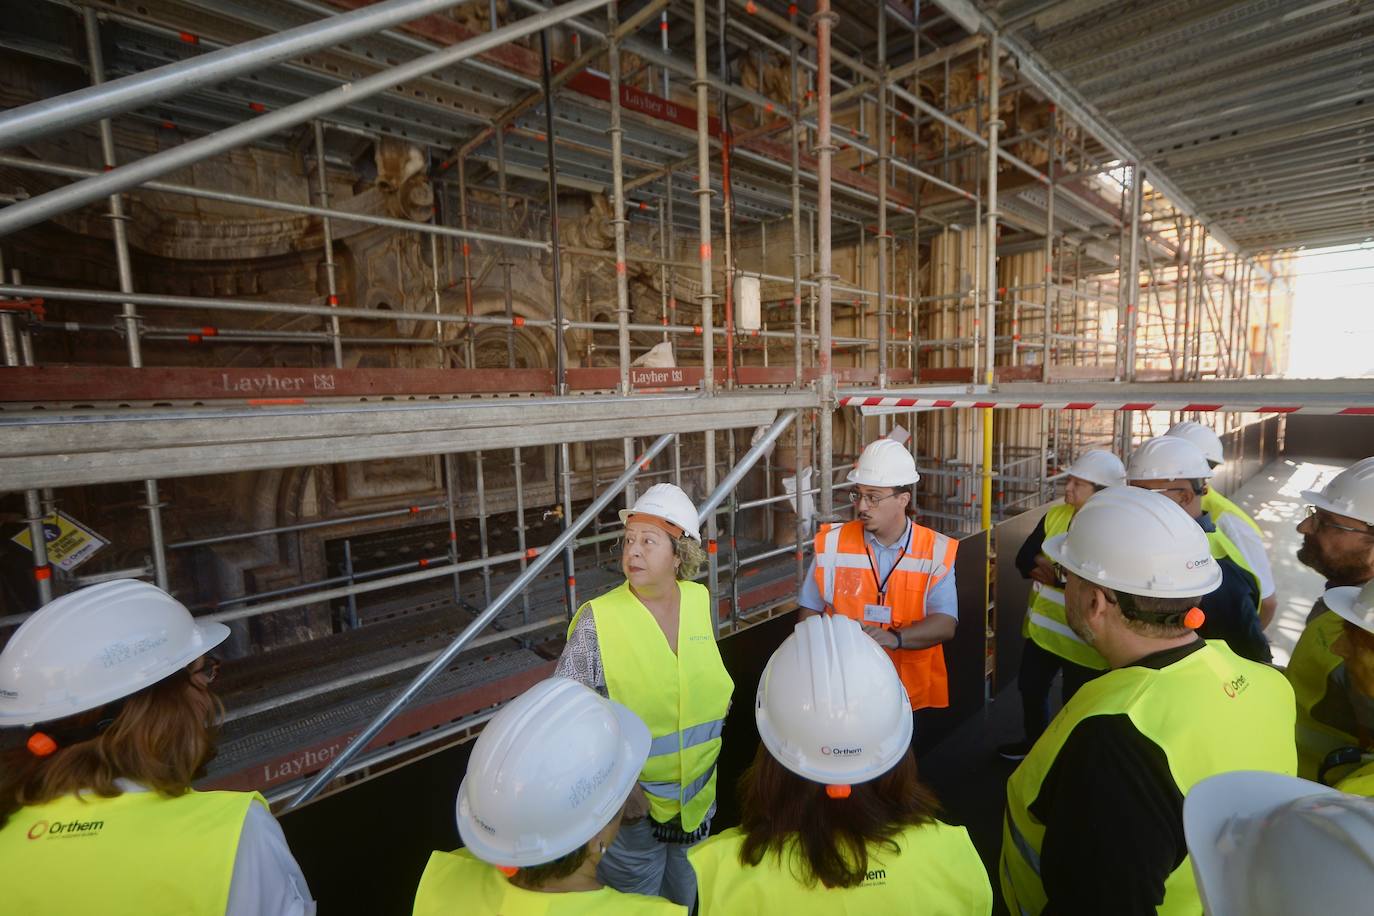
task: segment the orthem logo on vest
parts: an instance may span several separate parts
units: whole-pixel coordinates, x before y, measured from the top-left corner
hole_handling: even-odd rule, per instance
[[[1234,698],[1245,691],[1249,687],[1249,683],[1247,679],[1244,675],[1239,675],[1235,679],[1228,681],[1223,684],[1223,690],[1229,697]]]
[[[864,884],[878,882],[885,883],[886,879],[886,873],[885,869],[871,870],[866,872]]]
[[[821,754],[825,756],[845,757],[856,756],[863,753],[863,747],[847,747],[831,746],[821,745],[820,750]]]
[[[65,822],[40,820],[34,823],[26,833],[29,840],[38,840],[44,838],[62,838],[86,837],[98,835],[104,826],[103,821],[85,821],[73,820]]]

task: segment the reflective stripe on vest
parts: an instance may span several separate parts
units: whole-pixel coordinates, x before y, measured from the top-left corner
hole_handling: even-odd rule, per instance
[[[649,751],[649,757],[670,754],[705,743],[720,736],[724,725],[723,718],[658,737],[652,740]]]
[[[1064,591],[1056,587],[1032,581],[1024,634],[1046,651],[1079,665],[1097,670],[1105,670],[1108,666],[1106,660],[1093,648],[1076,635],[1067,622]],[[1072,506],[1060,503],[1051,506],[1043,521],[1045,540],[1067,531],[1075,513]]]
[[[690,832],[698,828],[716,799],[715,765],[721,746],[720,737],[734,687],[715,642],[714,618],[705,586],[679,581],[680,606],[677,654],[672,651],[658,623],[625,583],[583,606],[592,608],[609,696],[638,714],[652,735],[651,753],[639,778],[648,795],[652,817],[663,824],[680,815],[684,831]]]
[[[840,615],[864,622],[864,606],[879,603],[877,583],[862,522],[855,520],[843,524],[823,526],[816,536],[816,585],[827,607]],[[926,618],[925,602],[931,590],[953,569],[958,541],[911,522],[906,546],[887,579],[884,604],[892,610],[891,628],[905,627]],[[948,706],[948,683],[942,646],[923,649],[885,650],[893,661],[908,692],[913,709]]]
[[[687,854],[697,878],[699,916],[726,916],[785,913],[789,916],[840,916],[899,913],[987,915],[992,911],[992,892],[988,875],[965,829],[936,821],[906,828],[892,838],[900,852],[875,844],[869,848],[866,878],[858,887],[829,888],[801,881],[796,875],[807,873],[796,857],[795,844],[790,842],[780,857],[770,850],[756,866],[741,865],[739,854],[745,835],[735,827],[692,847]]]
[[[1045,828],[1030,812],[1064,743],[1080,723],[1094,716],[1127,714],[1135,728],[1164,752],[1180,794],[1185,795],[1197,781],[1217,773],[1240,769],[1264,770],[1291,775],[1296,769],[1296,756],[1290,729],[1296,711],[1291,690],[1282,676],[1270,667],[1239,658],[1221,641],[1209,641],[1206,646],[1161,670],[1132,666],[1111,671],[1083,686],[1054,719],[1009,780],[1000,872],[1004,896],[1011,910],[1038,915],[1048,903],[1039,868]],[[1188,858],[1166,880],[1160,914],[1197,914],[1202,909]],[[1073,791],[1063,781],[1061,791]]]
[[[1294,690],[1297,706],[1296,735],[1299,757],[1299,776],[1316,781],[1321,763],[1330,751],[1343,746],[1359,746],[1359,739],[1348,727],[1353,724],[1353,712],[1340,684],[1344,679],[1344,660],[1330,649],[1343,630],[1343,619],[1333,612],[1326,611],[1315,618],[1303,631],[1293,651],[1289,665],[1285,673]],[[1332,706],[1349,712],[1350,720],[1344,726],[1317,717]]]
[[[21,913],[65,912],[159,916],[221,916],[225,913],[240,836],[249,806],[266,801],[255,792],[190,792],[172,799],[152,791],[135,791],[108,798],[68,795],[45,804],[22,808],[10,817],[0,836],[0,912]]]
[[[622,893],[606,886],[596,891],[555,893],[528,890],[514,885],[492,865],[477,859],[466,848],[450,852],[433,851],[416,892],[413,916],[449,916],[458,912],[470,916],[571,916],[686,916],[688,910],[661,898]]]
[[[1258,534],[1262,534],[1262,530],[1252,517],[1231,500],[1210,486],[1202,498],[1201,503],[1202,510],[1208,513],[1214,521],[1224,514],[1235,515],[1246,523]]]

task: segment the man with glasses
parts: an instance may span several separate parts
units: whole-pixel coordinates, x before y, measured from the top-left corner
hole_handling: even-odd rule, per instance
[[[912,456],[901,443],[882,438],[867,446],[847,479],[855,485],[850,494],[857,518],[844,524],[822,525],[815,539],[815,558],[798,599],[803,617],[829,612],[856,619],[873,639],[888,652],[906,688],[913,710],[948,707],[948,682],[941,644],[954,636],[959,618],[954,568],[958,541],[915,523],[911,487],[920,479]]]
[[[1144,442],[1131,456],[1127,466],[1127,481],[1130,485],[1159,492],[1183,508],[1206,533],[1211,553],[1222,573],[1220,587],[1203,597],[1199,605],[1206,618],[1199,632],[1204,638],[1223,639],[1236,654],[1253,661],[1271,662],[1272,654],[1258,615],[1262,586],[1260,578],[1238,546],[1213,521],[1202,505],[1205,483],[1214,473],[1202,452],[1192,443],[1180,437],[1163,436]]]
[[[1287,672],[1298,700],[1297,734],[1300,776],[1315,780],[1337,763],[1327,758],[1339,749],[1374,745],[1374,697],[1360,689],[1361,677],[1351,675],[1351,635],[1362,648],[1361,659],[1374,660],[1374,646],[1366,647],[1363,634],[1350,634],[1349,617],[1329,608],[1325,596],[1317,601],[1295,648]],[[1319,491],[1303,491],[1302,497],[1309,502],[1308,514],[1297,527],[1304,537],[1296,558],[1328,579],[1326,595],[1351,595],[1374,580],[1374,457],[1363,459],[1335,476]],[[1362,680],[1374,687],[1374,674]]]

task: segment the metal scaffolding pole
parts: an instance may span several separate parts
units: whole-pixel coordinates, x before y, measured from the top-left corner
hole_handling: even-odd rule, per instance
[[[146,502],[143,507],[147,513],[155,582],[161,589],[168,589],[169,583],[161,517],[161,505],[157,480],[147,479],[144,483]],[[134,291],[132,265],[126,225],[127,219],[122,199],[117,192],[109,197],[109,210],[120,291],[128,294]],[[83,22],[93,88],[99,87],[104,81],[104,66],[97,18],[94,9],[86,8],[83,12]],[[128,362],[132,368],[142,368],[140,320],[133,302],[123,302],[122,306]],[[111,121],[106,118],[98,122],[103,161],[106,168],[117,170]]]
[[[801,88],[798,76],[798,40],[795,33],[789,34],[789,78],[793,117],[790,124],[790,156],[792,301],[794,377],[793,383],[798,389],[803,386],[804,370],[802,343],[802,260],[800,155],[803,133],[799,120]],[[792,470],[794,481],[795,570],[795,582],[799,595],[804,583],[805,567],[803,544],[806,536],[806,523],[803,509],[804,423],[796,423],[794,430],[794,458]],[[794,4],[789,11],[789,20],[795,28],[799,14]]]
[[[350,12],[339,12],[315,22],[153,69],[6,111],[0,115],[0,136],[5,137],[6,146],[16,147],[49,135],[148,105],[157,101],[219,84],[239,75],[297,58],[310,51],[338,45],[459,5],[463,0],[387,0]],[[591,3],[587,10],[601,4]]]
[[[714,365],[714,305],[712,261],[710,159],[709,92],[710,85],[707,66],[707,32],[706,0],[694,0],[694,51],[695,65],[693,87],[696,95],[697,117],[697,190],[699,233],[701,327],[703,331],[703,390],[709,395],[715,392]],[[717,524],[712,514],[706,521],[706,533],[708,560],[708,584],[714,618],[716,597],[718,593]],[[715,488],[717,467],[715,433],[709,430],[704,433],[704,465],[705,485],[709,492]]]
[[[336,308],[339,303],[336,266],[334,257],[332,224],[329,216],[321,216],[321,226],[323,238],[324,266],[326,274],[328,297],[327,304]],[[320,207],[328,209],[329,198],[323,121],[314,120],[313,128],[316,156],[317,182]],[[337,316],[331,316],[329,326],[336,369],[344,366],[339,320]],[[436,258],[433,265],[436,272],[438,263]],[[436,333],[440,327],[436,324]]]
[[[998,157],[999,131],[1002,126],[999,109],[1000,96],[999,37],[994,32],[989,43],[989,69],[988,73],[989,113],[987,124],[988,137],[987,198],[985,237],[984,241],[986,313],[985,328],[984,384],[991,387],[995,379],[995,334],[998,299],[997,252],[998,192]],[[994,416],[992,409],[984,409],[982,416],[982,460],[981,527],[990,531],[992,523],[992,477]]]
[[[818,415],[819,434],[820,496],[819,511],[822,519],[830,520],[834,513],[832,484],[834,385],[832,327],[833,282],[837,278],[833,271],[832,248],[832,158],[834,153],[831,132],[831,33],[837,18],[831,11],[830,0],[818,0],[813,20],[816,32],[815,44],[817,53],[817,139],[816,143],[818,183],[817,194],[818,252],[819,262],[817,279],[819,283],[817,330],[819,337],[817,358],[820,405]]]
[[[877,308],[878,388],[887,388],[888,368],[888,302],[889,286],[888,269],[892,242],[887,223],[888,171],[890,156],[890,143],[888,121],[887,87],[888,83],[886,15],[879,14],[877,28],[877,65],[879,74],[876,130],[878,134],[877,160],[878,176],[878,225],[876,242],[877,256]]]

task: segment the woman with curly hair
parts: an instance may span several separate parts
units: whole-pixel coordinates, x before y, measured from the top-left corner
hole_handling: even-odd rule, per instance
[[[620,586],[580,607],[555,674],[579,681],[633,710],[649,728],[653,738],[648,759],[628,803],[623,826],[597,867],[600,881],[622,892],[661,896],[689,908],[695,895],[695,884],[685,851],[708,835],[716,804],[716,765],[733,686],[717,648],[715,615],[707,589],[692,581],[704,560],[696,508],[682,490],[668,483],[650,487],[620,519],[625,524],[621,565],[626,579]]]

